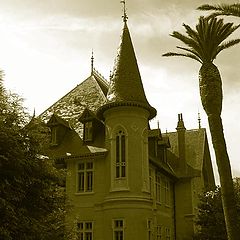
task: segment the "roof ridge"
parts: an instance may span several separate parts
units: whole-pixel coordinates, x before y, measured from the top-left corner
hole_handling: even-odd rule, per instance
[[[98,79],[107,87],[109,87],[109,83],[107,79],[95,68],[93,68],[93,75],[97,75],[95,76],[100,78]]]
[[[94,68],[92,74],[92,75],[96,81],[98,86],[103,94],[103,97],[106,98],[109,87],[109,84],[105,78]]]

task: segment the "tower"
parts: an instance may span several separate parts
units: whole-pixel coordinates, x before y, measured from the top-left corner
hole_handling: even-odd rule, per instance
[[[152,221],[146,219],[153,219],[152,210],[152,203],[150,199],[149,172],[148,140],[149,120],[156,116],[156,110],[148,102],[144,90],[131,38],[127,24],[127,18],[126,13],[124,10],[123,23],[123,28],[121,36],[120,44],[116,58],[108,92],[105,104],[98,109],[97,116],[104,121],[105,127],[105,147],[108,151],[106,158],[106,190],[105,200],[103,201],[105,220],[113,219],[113,229],[119,227],[123,229],[131,224],[131,228],[127,228],[121,233],[128,235],[129,239],[147,239],[147,234],[152,234],[152,230],[146,231],[147,225],[150,230]],[[113,238],[116,239],[124,239],[122,238]],[[105,231],[107,236],[107,228]]]
[[[131,194],[136,194],[139,196],[148,191],[148,147],[147,143],[148,125],[148,120],[153,118],[156,114],[156,110],[148,103],[144,90],[136,58],[127,23],[127,16],[123,18],[124,24],[120,44],[114,67],[106,102],[103,106],[98,109],[98,116],[104,120],[106,129],[106,147],[109,151],[110,173],[111,171],[110,182],[110,191],[130,191]],[[138,182],[134,181],[139,178]]]

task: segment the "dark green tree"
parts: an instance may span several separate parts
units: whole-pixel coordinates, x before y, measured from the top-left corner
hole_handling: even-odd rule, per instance
[[[64,172],[55,168],[53,161],[41,154],[43,150],[43,139],[47,139],[48,132],[42,129],[36,130],[33,125],[37,122],[32,120],[30,124],[26,125],[30,118],[29,117],[22,105],[22,99],[15,94],[7,93],[4,88],[1,74],[0,85],[0,239],[9,240],[34,240],[63,239],[64,235],[65,196],[64,190],[61,186],[64,176]]]
[[[199,73],[199,85],[201,101],[204,109],[208,117],[208,120],[213,146],[215,153],[222,190],[222,196],[224,213],[227,229],[228,239],[235,240],[239,239],[240,233],[239,223],[237,222],[235,198],[233,188],[231,168],[224,135],[222,121],[221,117],[223,96],[222,91],[222,82],[219,70],[213,62],[217,55],[223,50],[233,46],[240,42],[240,39],[225,41],[239,26],[234,26],[233,23],[223,23],[223,19],[200,17],[196,29],[192,29],[189,25],[183,24],[187,34],[185,35],[175,31],[170,35],[184,43],[187,47],[176,47],[183,51],[179,53],[174,52],[170,52],[163,55],[164,56],[182,56],[190,58],[200,62],[201,66]]]
[[[221,188],[217,187],[214,191],[206,192],[200,196],[200,203],[198,207],[199,211],[195,222],[198,227],[198,231],[193,238],[196,240],[227,240],[226,228],[221,198]],[[234,182],[234,187],[237,205],[237,215],[240,216],[240,179],[236,178]]]

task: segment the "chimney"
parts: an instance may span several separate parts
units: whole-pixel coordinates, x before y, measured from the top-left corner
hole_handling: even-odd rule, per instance
[[[178,166],[180,171],[183,172],[187,171],[186,170],[186,166],[185,151],[185,133],[186,129],[184,125],[183,117],[181,112],[179,115],[178,113],[178,122],[176,130],[177,130],[178,144],[178,150],[179,162]]]

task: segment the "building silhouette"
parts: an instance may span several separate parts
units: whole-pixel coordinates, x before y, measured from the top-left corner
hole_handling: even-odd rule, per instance
[[[198,196],[202,191],[213,188],[215,184],[205,128],[186,130],[182,114],[178,114],[178,122],[176,122],[176,132],[162,133],[160,128],[150,129],[149,121],[156,116],[156,109],[149,104],[145,94],[135,54],[127,24],[127,18],[125,14],[120,45],[115,61],[114,69],[109,81],[105,80],[93,66],[93,56],[90,76],[41,114],[40,118],[46,122],[51,131],[51,143],[48,150],[48,155],[55,160],[58,165],[67,168],[66,187],[67,198],[71,206],[66,216],[66,221],[71,228],[75,230],[77,239],[84,240],[144,240],[175,239],[182,240],[192,239],[195,229],[194,220],[197,210]]]

